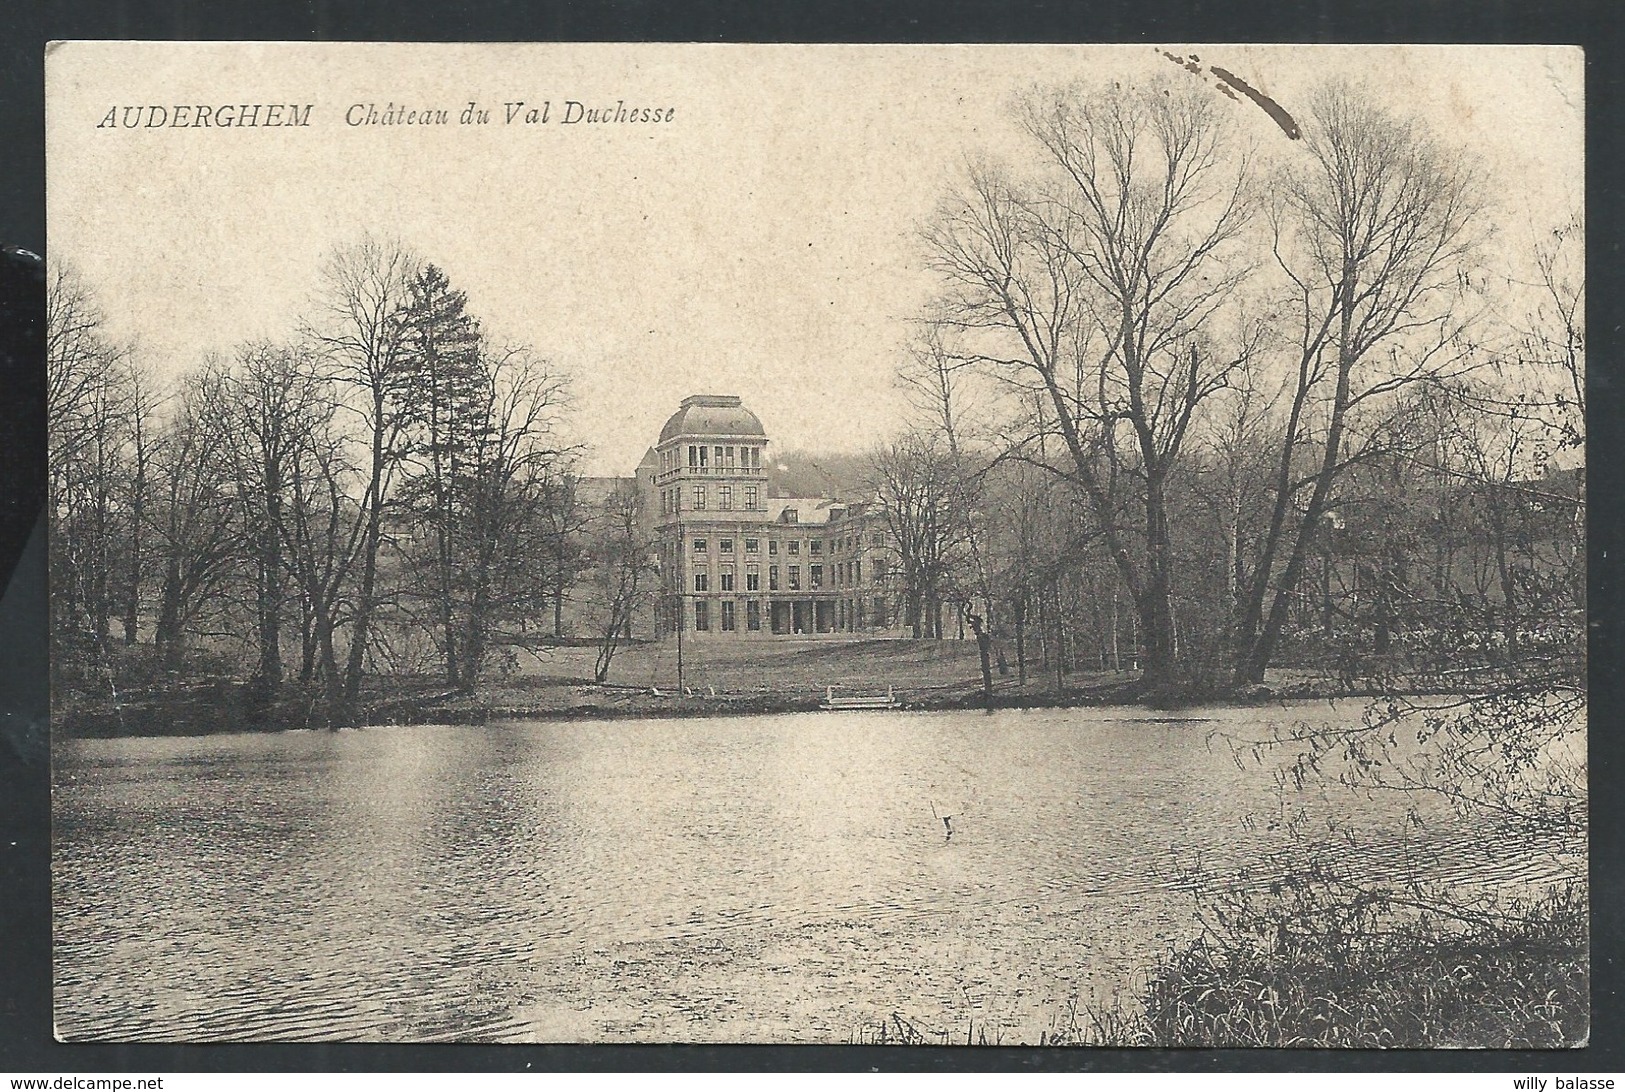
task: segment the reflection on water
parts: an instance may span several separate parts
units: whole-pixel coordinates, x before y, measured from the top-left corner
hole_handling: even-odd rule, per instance
[[[1359,708],[1319,705],[1286,711],[1216,710],[1196,720],[1159,719],[1137,710],[1054,710],[948,714],[815,714],[722,719],[381,728],[345,732],[66,742],[56,749],[54,885],[57,1030],[65,1039],[205,1039],[847,1041],[861,1025],[899,1012],[928,1028],[990,1024],[1011,1039],[1036,1039],[1072,996],[1108,996],[1192,923],[1185,868],[1199,860],[1210,873],[1255,866],[1282,838],[1270,772],[1237,765],[1206,733],[1227,723],[1256,735],[1259,719],[1357,718]],[[1428,831],[1434,874],[1466,883],[1528,877],[1551,865],[1537,853],[1505,854],[1440,818]],[[1418,847],[1398,839],[1399,802],[1348,797],[1310,803],[1373,834],[1360,851],[1374,869],[1401,868]]]

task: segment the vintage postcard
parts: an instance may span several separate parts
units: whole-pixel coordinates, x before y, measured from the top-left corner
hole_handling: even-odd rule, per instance
[[[1583,55],[1568,47],[552,45],[58,42],[47,52],[55,1027],[65,1041],[301,1040],[1428,1047],[1572,1046],[1588,1039]]]

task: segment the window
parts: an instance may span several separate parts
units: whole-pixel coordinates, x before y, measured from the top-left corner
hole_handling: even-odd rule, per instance
[[[698,467],[703,468],[708,465],[708,449],[703,445],[698,446]]]
[[[755,566],[751,566],[747,568],[746,577],[746,591],[753,592],[760,591],[760,574],[759,569]]]
[[[759,553],[760,540],[755,538],[748,538],[744,540],[744,548],[746,553]]]
[[[860,598],[855,601],[855,628],[860,629],[866,628],[865,607],[864,601]]]
[[[746,603],[746,627],[748,631],[761,631],[761,618],[760,603],[753,600]]]
[[[860,558],[853,562],[853,584],[862,583],[862,563]]]
[[[800,565],[790,565],[788,575],[788,583],[789,589],[793,591],[800,590]]]
[[[721,591],[726,592],[731,592],[735,590],[735,574],[731,567],[722,569],[720,576],[721,580]]]
[[[723,601],[721,605],[720,615],[721,625],[721,631],[735,631],[735,605],[733,601]]]
[[[723,447],[718,445],[713,448],[714,454],[714,465],[720,468],[723,463]]]
[[[783,517],[785,522],[790,523],[798,523],[799,512],[794,507],[787,507],[784,512]]]
[[[688,466],[692,468],[698,465],[697,449],[695,445],[689,445],[687,449],[688,457]]]
[[[758,501],[758,491],[756,486],[745,486],[743,492],[744,509],[753,511],[757,509]]]
[[[884,532],[877,532],[872,533],[871,540],[871,545],[875,547],[882,547],[884,544]]]
[[[823,540],[812,540],[809,544],[809,548],[811,556],[819,556],[823,554]]]
[[[718,487],[718,505],[721,510],[731,510],[733,506],[733,498],[732,487],[727,485]]]
[[[719,552],[726,554],[730,554],[734,552],[734,540],[730,539],[723,539],[719,541]]]
[[[769,591],[778,591],[780,586],[779,566],[769,566]]]
[[[882,557],[873,559],[873,578],[876,583],[884,582],[887,575],[887,560]]]
[[[708,544],[706,539],[700,538],[693,539],[692,548],[693,552],[697,554],[703,554],[707,552]]]
[[[695,510],[704,510],[706,507],[706,489],[702,486],[695,486],[692,493],[693,499],[692,508]]]
[[[768,552],[770,556],[777,555],[779,551],[779,542],[775,539],[770,539],[768,545]]]
[[[733,468],[735,465],[735,453],[736,449],[732,446],[728,446],[725,450],[726,467]]]
[[[873,601],[873,624],[878,627],[883,627],[887,624],[886,605],[886,599],[882,596],[876,596]]]
[[[709,616],[708,603],[702,601],[694,602],[694,627],[696,631],[709,631]]]
[[[706,592],[709,590],[708,571],[701,569],[695,571],[693,576],[694,592]]]
[[[811,588],[817,589],[822,587],[823,581],[823,565],[814,564],[810,566],[809,576]]]
[[[787,545],[787,552],[792,556],[798,556],[800,552],[800,546],[801,544],[799,540],[792,540]]]

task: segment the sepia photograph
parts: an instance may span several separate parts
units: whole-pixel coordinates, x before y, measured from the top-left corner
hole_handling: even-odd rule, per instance
[[[1586,1046],[1592,1029],[1588,873],[1584,53],[1568,46],[471,44],[60,41],[45,55],[53,1024],[62,1042],[735,1043],[989,1047],[1562,1048]]]

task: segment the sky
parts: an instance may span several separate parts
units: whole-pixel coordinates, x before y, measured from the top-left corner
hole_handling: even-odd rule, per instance
[[[574,431],[589,446],[589,473],[628,473],[687,393],[739,393],[762,420],[776,450],[859,451],[894,433],[905,414],[894,369],[934,291],[918,233],[970,156],[1033,160],[1011,114],[1013,96],[1035,85],[1173,78],[1218,83],[1174,67],[1161,49],[1227,69],[1292,113],[1321,78],[1346,76],[1480,158],[1491,174],[1497,237],[1512,248],[1583,206],[1583,60],[1570,47],[990,46],[448,45],[104,42],[59,44],[47,56],[47,222],[51,261],[73,264],[97,296],[114,336],[162,383],[248,339],[287,337],[311,308],[325,255],[367,233],[395,238],[444,269],[496,341],[526,345],[572,378]],[[207,128],[98,125],[116,108],[311,103],[308,126]],[[1264,163],[1302,152],[1257,105],[1223,99]],[[567,102],[673,111],[669,123],[561,124]],[[446,126],[347,124],[390,105],[449,112]],[[489,112],[488,124],[458,124],[469,103]],[[548,102],[548,122],[527,124],[524,112]]]

